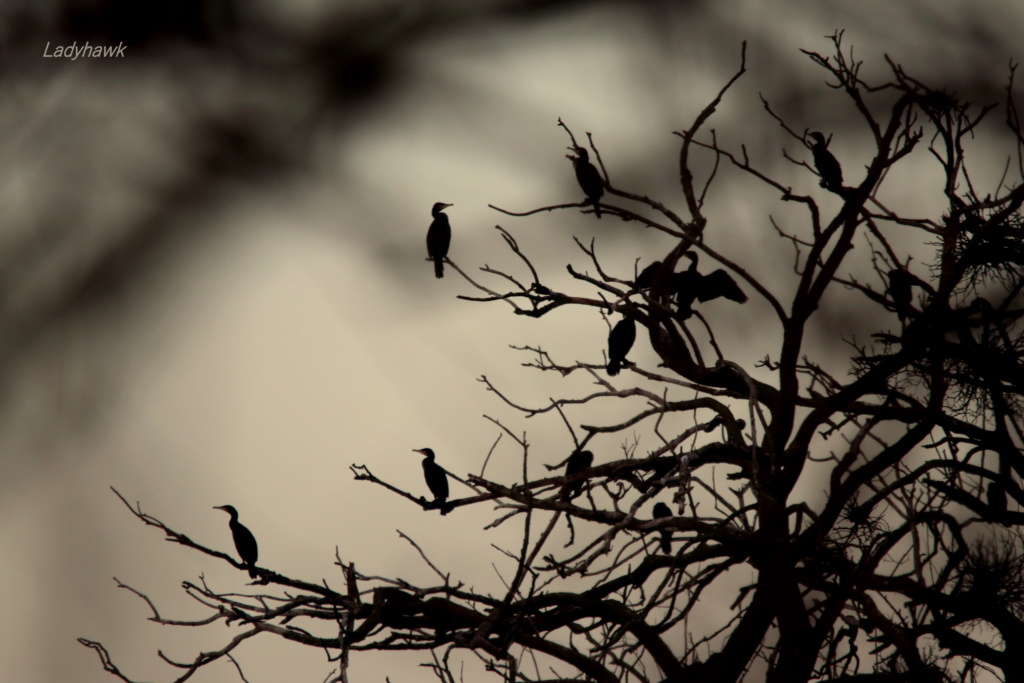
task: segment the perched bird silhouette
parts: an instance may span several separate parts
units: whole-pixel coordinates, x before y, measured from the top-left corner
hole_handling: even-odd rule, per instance
[[[434,261],[435,276],[442,279],[444,270],[443,262],[448,253],[451,240],[451,229],[448,216],[443,213],[444,209],[454,205],[438,202],[433,205],[431,212],[433,220],[428,230],[426,239],[428,258]]]
[[[258,548],[257,543],[252,533],[238,521],[238,512],[232,505],[214,506],[214,509],[225,510],[230,516],[229,527],[232,533],[234,544],[243,564],[248,570],[250,577],[257,578],[258,576],[255,570],[255,564],[258,558]]]
[[[912,300],[912,289],[915,285],[925,290],[929,295],[934,296],[935,292],[931,285],[910,272],[896,267],[887,273],[888,285],[888,292],[893,301],[893,307],[897,313],[901,323],[915,310],[911,307]]]
[[[607,371],[610,376],[618,375],[621,367],[627,363],[626,356],[634,344],[636,336],[636,328],[635,321],[627,315],[615,325],[609,333],[608,344],[608,360]]]
[[[827,145],[824,135],[819,132],[812,132],[808,135],[814,139],[811,149],[815,167],[821,179],[820,184],[823,188],[841,195],[844,191],[843,184],[842,168],[835,156],[827,150]]]
[[[599,202],[604,193],[603,181],[597,169],[590,163],[588,151],[581,147],[572,148],[578,156],[573,161],[576,177],[581,188],[594,208],[595,216],[600,219],[601,213]]]
[[[666,518],[674,516],[671,511],[668,505],[662,502],[657,502],[654,507],[652,514],[654,519]],[[660,547],[663,554],[671,554],[671,540],[672,534],[671,530],[663,530],[661,533]]]
[[[720,268],[707,275],[697,272],[698,258],[697,254],[691,251],[683,255],[691,260],[689,268],[672,276],[672,283],[680,317],[685,320],[692,315],[692,305],[695,300],[705,302],[718,298],[724,298],[743,304],[749,299],[729,274]]]
[[[567,462],[564,474],[565,477],[569,477],[579,474],[591,466],[595,457],[592,452],[588,450],[580,451],[577,450],[571,454]],[[561,493],[562,500],[571,500],[577,497],[581,492],[586,479],[581,479],[570,484],[566,484]]]
[[[662,261],[654,261],[643,269],[638,275],[634,284],[635,288],[638,290],[649,289],[653,284],[655,275],[657,271],[662,265]]]
[[[444,515],[451,511],[451,507],[445,506],[449,493],[449,487],[447,475],[444,469],[435,462],[435,454],[431,448],[414,449],[414,451],[425,456],[422,462],[424,477],[428,488],[434,497],[434,502],[441,510],[441,514]]]
[[[893,305],[901,323],[903,323],[911,310],[912,292],[913,280],[911,275],[907,272],[901,269],[893,269],[888,272],[889,294],[893,301]]]

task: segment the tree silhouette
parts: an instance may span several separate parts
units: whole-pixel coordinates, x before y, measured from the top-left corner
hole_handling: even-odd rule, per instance
[[[813,136],[784,119],[763,99],[766,112],[792,138],[795,153],[783,152],[808,180],[806,195],[761,171],[744,150],[723,145],[707,125],[726,93],[745,73],[745,45],[740,69],[679,137],[679,177],[687,218],[655,199],[618,187],[589,133],[586,142],[605,189],[580,201],[519,211],[493,208],[512,217],[575,210],[661,233],[672,245],[660,262],[639,278],[603,267],[594,241],[575,240],[594,272],[568,268],[574,290],[561,292],[549,285],[507,227],[497,231],[523,265],[518,273],[484,267],[473,277],[445,259],[478,293],[460,299],[507,304],[515,314],[543,318],[571,306],[632,319],[659,359],[656,367],[621,358],[621,375],[609,379],[608,360],[562,362],[540,347],[522,347],[535,371],[587,376],[594,392],[524,406],[485,378],[481,381],[516,413],[561,419],[575,446],[562,462],[546,462],[547,477],[531,474],[527,438],[494,419],[522,456],[522,481],[509,484],[486,478],[487,452],[480,475],[448,474],[475,493],[447,500],[445,507],[494,506],[493,527],[518,519],[524,525],[519,549],[503,552],[516,563],[502,595],[479,592],[437,568],[426,550],[407,537],[438,576],[434,586],[360,573],[355,562],[337,559],[346,587],[292,578],[257,565],[254,593],[227,593],[199,581],[182,585],[208,616],[188,622],[164,617],[148,596],[120,583],[147,602],[155,622],[193,628],[221,622],[238,630],[226,644],[189,662],[169,662],[182,682],[211,661],[232,657],[249,637],[266,633],[323,650],[336,665],[329,681],[347,681],[349,661],[360,650],[423,650],[438,680],[459,680],[453,652],[472,651],[498,681],[855,681],[1024,680],[1024,664],[1014,655],[1024,643],[1024,522],[1021,333],[1024,136],[1012,95],[1014,65],[1006,88],[1005,125],[1015,147],[996,191],[984,194],[975,185],[967,150],[995,105],[977,106],[920,82],[890,60],[888,82],[868,83],[835,34],[830,54],[805,52],[858,114],[875,144],[864,169],[848,164],[819,179],[828,132]],[[773,221],[779,238],[792,246],[793,287],[757,279],[710,230],[704,201],[725,164],[803,210],[801,227]],[[778,344],[751,368],[732,360],[713,322],[715,308],[740,304],[738,296],[704,296],[699,288],[725,277],[772,317],[759,323]],[[827,295],[852,299],[883,326],[866,342],[847,339],[846,367],[818,358],[808,336]],[[919,218],[891,208],[890,172],[913,155],[925,155],[941,172],[942,215]],[[163,531],[169,540],[249,570],[232,556],[200,545],[120,497],[140,520]],[[353,464],[353,475],[432,511],[441,505],[382,481],[365,465]],[[615,399],[622,415],[614,424],[587,424],[576,414]],[[609,461],[606,439],[642,431],[658,444],[641,452],[637,436]],[[128,682],[100,643],[83,639],[112,674]],[[810,480],[825,489],[823,499],[811,498],[797,484]],[[586,450],[604,454],[575,468],[569,458]],[[584,145],[561,120],[575,159]],[[701,256],[702,277],[680,277]],[[698,173],[698,153],[714,161]],[[712,594],[721,610],[701,609]],[[565,527],[568,543],[554,542]]]

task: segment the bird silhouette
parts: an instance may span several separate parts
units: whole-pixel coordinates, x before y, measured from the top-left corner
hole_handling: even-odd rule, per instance
[[[449,485],[447,475],[444,469],[435,462],[435,454],[431,448],[414,449],[414,451],[425,456],[422,463],[424,478],[430,491],[434,497],[434,504],[441,509],[441,514],[444,515],[451,511],[451,507],[445,506],[449,493]]]
[[[913,279],[911,275],[902,269],[892,269],[888,273],[889,294],[893,301],[893,305],[901,323],[903,323],[911,310],[912,292]]]
[[[808,135],[814,139],[811,149],[815,167],[821,179],[820,183],[822,187],[835,193],[842,195],[844,190],[843,185],[843,178],[841,165],[835,157],[827,148],[827,143],[823,134],[819,132],[812,132]]]
[[[442,278],[444,271],[443,261],[447,257],[451,240],[451,229],[448,216],[443,213],[444,209],[454,205],[438,202],[433,205],[431,212],[433,220],[427,232],[426,242],[429,260],[434,260],[435,278]]]
[[[607,371],[610,376],[618,375],[621,367],[627,363],[626,356],[634,344],[636,336],[636,327],[634,319],[626,315],[610,330],[608,341],[608,359]]]
[[[258,547],[255,538],[248,528],[241,524],[238,520],[238,512],[232,505],[222,505],[213,508],[223,510],[230,515],[229,527],[232,533],[234,544],[243,564],[248,570],[250,577],[257,579],[258,575],[255,569],[255,564],[258,558]]]
[[[1006,490],[1005,486],[997,480],[993,479],[988,486],[986,500],[991,512],[997,517],[1001,516],[1008,510]]]
[[[573,161],[577,181],[594,208],[595,216],[601,219],[601,213],[599,202],[604,193],[603,181],[597,169],[590,163],[588,151],[581,147],[572,148],[578,156]]]
[[[684,320],[692,316],[692,305],[696,299],[704,303],[721,297],[743,304],[749,299],[729,274],[720,268],[706,275],[697,272],[698,255],[691,251],[683,255],[691,260],[691,264],[687,270],[672,275],[672,284],[676,299],[679,316]]]
[[[666,518],[674,516],[671,511],[668,505],[662,502],[657,502],[654,507],[652,514],[654,519]],[[672,531],[666,529],[661,532],[660,548],[663,554],[671,554],[671,543]]]
[[[580,451],[578,450],[571,454],[567,462],[564,476],[568,478],[581,473],[592,465],[594,458],[593,452],[586,450]],[[581,492],[586,479],[580,479],[580,480],[566,485],[561,492],[561,498],[564,500],[571,500],[577,497]]]
[[[638,275],[634,284],[635,288],[638,290],[649,289],[653,284],[655,275],[657,271],[662,265],[662,261],[654,261],[643,269]]]

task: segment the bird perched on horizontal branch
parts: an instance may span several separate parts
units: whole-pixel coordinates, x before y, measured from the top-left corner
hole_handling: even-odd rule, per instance
[[[610,330],[608,341],[608,360],[607,371],[610,376],[618,375],[621,367],[627,363],[626,356],[631,349],[636,339],[636,326],[633,318],[627,315]]]
[[[426,242],[429,259],[434,261],[435,277],[443,278],[444,267],[443,263],[448,253],[451,241],[451,229],[448,216],[443,213],[444,209],[454,205],[445,203],[439,202],[433,205],[431,212],[433,220],[427,232]]]
[[[425,456],[422,463],[424,478],[429,489],[434,498],[435,505],[440,508],[442,516],[451,511],[451,507],[445,506],[449,493],[449,486],[447,474],[443,468],[435,462],[435,454],[431,448],[414,449],[414,451]]]
[[[572,453],[568,459],[565,471],[564,476],[568,478],[581,473],[593,465],[594,454],[588,450],[581,451],[577,450]],[[580,479],[580,480],[566,485],[561,492],[561,498],[564,500],[571,500],[577,497],[581,492],[586,479]]]
[[[654,507],[652,514],[654,519],[666,518],[674,516],[671,511],[668,505],[662,502],[657,502]],[[660,548],[663,554],[671,554],[671,540],[672,534],[671,530],[662,530],[661,535]]]
[[[232,505],[222,505],[213,508],[223,510],[230,515],[229,527],[232,533],[234,544],[243,564],[248,570],[250,576],[254,579],[258,577],[255,567],[258,556],[258,546],[253,534],[243,525],[238,520],[238,512]]]
[[[588,151],[581,147],[573,147],[573,151],[578,155],[573,161],[577,181],[594,208],[595,217],[601,218],[601,212],[599,202],[604,193],[604,185],[600,174],[596,168],[590,163]]]

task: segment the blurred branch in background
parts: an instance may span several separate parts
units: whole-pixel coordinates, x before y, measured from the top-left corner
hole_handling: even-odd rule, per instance
[[[499,0],[475,3],[361,2],[287,4],[159,0],[144,7],[126,0],[11,2],[3,8],[2,71],[8,97],[3,119],[10,136],[3,149],[9,179],[4,191],[6,219],[0,242],[0,363],[9,372],[18,353],[57,321],[115,301],[167,253],[168,245],[185,238],[199,217],[237,199],[238,186],[280,189],[306,169],[325,132],[336,136],[366,116],[366,104],[392,97],[414,66],[407,61],[413,47],[427,40],[439,41],[487,22],[537,23],[566,12],[582,12],[593,4],[576,0]],[[603,3],[647,21],[655,38],[647,47],[651,73],[671,67],[664,57],[675,48],[667,27],[699,9],[699,3]],[[975,16],[921,2],[906,7],[925,23],[953,24],[987,51],[1011,53],[1011,46],[1000,46]],[[127,44],[127,59],[101,61],[41,59],[45,44]],[[990,69],[957,65],[978,80],[948,86],[987,102],[1003,87]],[[781,79],[773,87],[774,98],[787,114],[805,98],[806,84],[798,79]],[[715,45],[714,32],[724,28],[706,21],[712,63],[725,58],[732,45]],[[772,63],[783,55],[761,41],[759,59]]]
[[[21,354],[64,323],[87,321],[96,312],[147,304],[132,292],[183,243],[205,236],[213,221],[204,220],[239,201],[245,192],[282,192],[316,173],[314,158],[325,137],[336,138],[369,116],[371,104],[392,98],[414,65],[408,62],[417,45],[486,21],[533,20],[582,5],[574,1],[465,3],[371,2],[314,3],[296,7],[276,3],[159,1],[145,6],[117,0],[75,0],[66,2],[9,3],[3,10],[1,75],[7,94],[0,116],[10,135],[0,150],[9,173],[3,192],[5,219],[0,235],[0,400],[15,388]],[[42,58],[46,46],[86,44],[126,46],[125,59]]]

